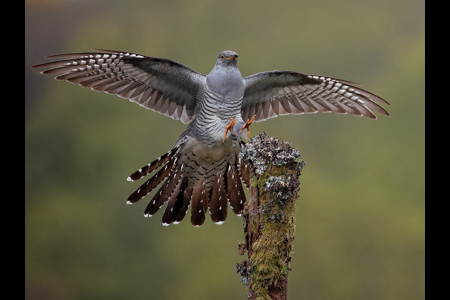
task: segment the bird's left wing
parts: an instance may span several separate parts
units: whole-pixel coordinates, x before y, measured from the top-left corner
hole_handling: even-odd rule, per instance
[[[245,88],[241,110],[243,120],[251,119],[254,115],[256,122],[261,121],[281,115],[323,112],[329,112],[359,116],[365,116],[376,120],[376,116],[372,110],[388,116],[390,114],[382,107],[378,103],[390,105],[387,101],[354,85],[358,85],[352,82],[333,78],[303,74],[290,71],[270,71],[252,75],[244,78]]]
[[[204,88],[206,78],[204,74],[199,73],[180,63],[167,59],[150,57],[126,52],[107,50],[94,50],[99,52],[73,53],[50,56],[46,58],[59,60],[36,65],[31,68],[49,68],[41,74],[61,74],[54,78],[78,84],[83,87],[112,94],[129,100],[147,108],[175,119],[179,119],[184,123],[189,123],[197,114],[197,101]]]

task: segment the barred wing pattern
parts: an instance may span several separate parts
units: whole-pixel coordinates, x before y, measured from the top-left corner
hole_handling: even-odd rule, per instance
[[[199,73],[180,63],[168,59],[148,57],[142,55],[110,50],[95,50],[96,52],[74,53],[55,55],[46,58],[53,59],[61,59],[54,61],[33,66],[34,69],[41,68],[49,68],[41,74],[61,74],[54,79],[68,81],[93,90],[115,95],[127,99],[144,107],[181,121],[186,124],[193,120],[197,113],[196,108],[204,88],[206,80],[205,75]]]
[[[355,86],[358,84],[348,81],[320,76],[309,75],[288,71],[271,71],[256,74],[244,78],[246,88],[242,105],[242,117],[244,120],[251,119],[255,114],[255,122],[261,121],[281,115],[323,112],[331,112],[341,114],[349,114],[357,116],[365,116],[373,119],[377,118],[372,110],[380,113],[384,115],[390,114],[382,107],[378,103],[390,105],[387,101],[373,94]]]

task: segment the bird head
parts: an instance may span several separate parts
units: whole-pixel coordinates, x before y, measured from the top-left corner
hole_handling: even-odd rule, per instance
[[[238,55],[237,53],[229,50],[225,50],[227,51],[222,51],[219,55],[216,64],[225,65],[223,66],[233,65],[237,65],[237,61]]]
[[[244,92],[245,88],[242,76],[237,66],[237,60],[238,54],[232,51],[227,50],[220,53],[213,69],[208,75],[206,79],[207,87],[214,93],[221,96],[226,99],[239,99],[243,97]]]

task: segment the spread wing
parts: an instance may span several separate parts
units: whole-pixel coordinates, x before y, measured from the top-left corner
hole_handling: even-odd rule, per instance
[[[182,64],[168,59],[149,57],[120,51],[102,50],[93,50],[99,52],[73,53],[50,56],[46,58],[58,60],[33,66],[32,68],[49,68],[41,74],[61,74],[54,78],[78,84],[83,87],[112,94],[127,99],[144,107],[178,120],[179,119],[184,123],[188,123],[195,117],[197,112],[196,108],[205,84],[206,77]]]
[[[322,112],[330,112],[342,114],[349,114],[357,116],[365,116],[373,119],[377,118],[373,111],[386,115],[390,115],[379,103],[390,105],[387,101],[354,85],[358,84],[349,81],[319,76],[307,75],[289,71],[270,71],[252,75],[244,78],[246,88],[244,93],[241,113],[243,120],[251,119],[255,114],[255,121],[261,121],[281,115],[292,114],[298,114]]]

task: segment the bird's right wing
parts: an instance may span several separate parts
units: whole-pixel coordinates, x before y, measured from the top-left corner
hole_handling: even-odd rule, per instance
[[[251,119],[255,115],[255,122],[261,121],[281,115],[292,114],[298,114],[322,112],[330,112],[342,114],[349,114],[357,116],[365,116],[376,120],[376,116],[372,110],[388,116],[390,114],[382,107],[378,103],[389,105],[387,101],[375,95],[356,86],[357,84],[349,81],[320,76],[308,75],[290,71],[270,71],[252,75],[244,78],[245,88],[241,110],[243,120]]]
[[[205,75],[199,73],[180,63],[168,59],[151,57],[119,51],[105,50],[95,50],[96,52],[74,53],[55,55],[46,58],[59,60],[36,65],[31,68],[49,68],[41,74],[61,74],[56,79],[78,84],[83,87],[112,94],[127,99],[144,107],[181,121],[186,124],[190,122],[196,116],[199,93],[202,93],[206,80]]]

